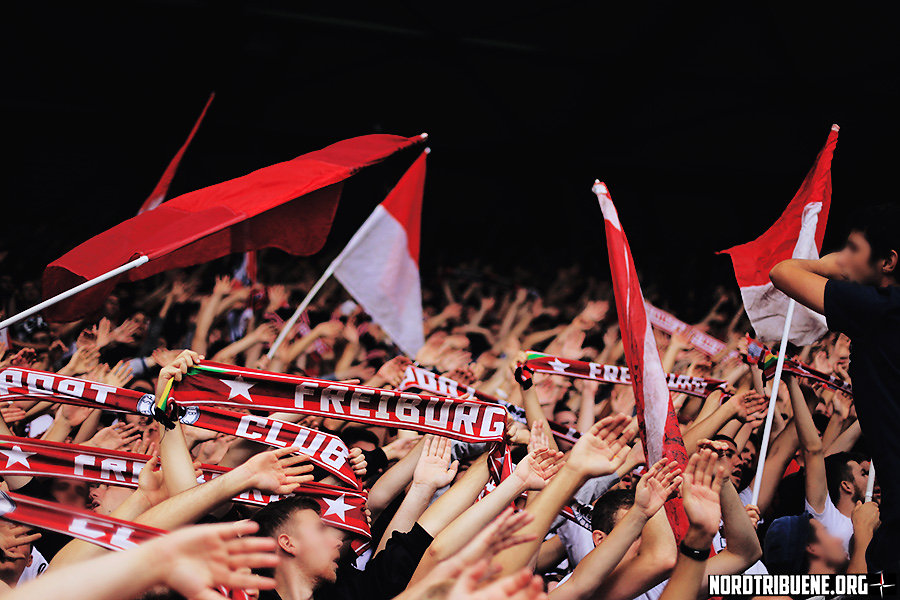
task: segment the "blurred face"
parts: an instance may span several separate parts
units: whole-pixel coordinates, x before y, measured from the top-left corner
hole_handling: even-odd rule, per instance
[[[291,558],[300,568],[303,574],[312,582],[332,582],[336,580],[337,563],[342,545],[342,534],[336,529],[326,525],[314,510],[297,510],[290,518],[277,538],[279,548]]]
[[[351,445],[350,448],[358,448],[364,451],[369,452],[376,450],[376,445],[370,441],[364,440],[358,440]]]
[[[577,417],[574,412],[569,410],[554,412],[554,420],[558,423],[570,427],[575,428],[577,421]]]
[[[755,445],[752,441],[748,441],[739,455],[739,464],[741,471],[741,476],[743,476],[749,472],[752,468],[754,460],[756,456],[756,449]]]
[[[848,561],[848,557],[843,547],[841,539],[829,533],[822,523],[812,518],[811,522],[814,532],[814,539],[807,544],[807,551],[817,558],[825,562],[827,566],[836,570],[842,570]]]
[[[635,557],[637,554],[640,546],[641,536],[639,535],[632,543],[628,550],[626,552],[622,560],[625,561]],[[595,529],[592,533],[592,537],[595,547],[599,545],[609,534]],[[614,518],[614,526],[618,524],[630,507],[623,507],[616,511]]]
[[[844,481],[842,484],[842,489],[850,493],[854,502],[858,501],[863,501],[865,497],[865,493],[868,481],[869,461],[864,461],[860,464],[855,461],[847,461],[851,471],[852,481]]]
[[[838,264],[846,277],[852,281],[866,285],[878,284],[881,280],[880,261],[872,261],[871,246],[862,233],[855,231],[850,233],[844,247],[839,253]]]
[[[69,479],[54,479],[51,484],[50,493],[55,501],[66,506],[84,509],[87,505],[89,492],[87,483],[86,482]]]
[[[110,486],[106,484],[91,485],[89,508],[99,514],[109,515],[123,503],[131,494],[133,490],[119,486]]]

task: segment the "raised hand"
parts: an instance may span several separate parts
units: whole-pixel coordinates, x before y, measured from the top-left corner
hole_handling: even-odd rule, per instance
[[[367,472],[367,462],[360,448],[350,448],[349,461],[353,472],[359,480],[364,480]]]
[[[184,350],[170,363],[162,368],[157,379],[156,392],[157,397],[161,396],[169,380],[181,381],[184,376],[191,367],[196,365],[204,358],[197,353],[189,350]]]
[[[384,363],[377,371],[376,376],[392,387],[398,387],[403,380],[406,368],[413,363],[411,360],[404,356],[397,356]]]
[[[542,449],[535,451],[531,451],[515,468],[512,475],[520,479],[526,490],[539,490],[543,489],[555,473],[559,471],[563,463],[564,453],[547,449]]]
[[[605,418],[593,425],[589,431],[580,438],[573,448],[567,462],[567,467],[574,469],[581,477],[592,477],[604,475],[614,472],[622,465],[630,449],[627,445],[635,435],[634,429],[625,430],[631,419],[623,414],[617,414]]]
[[[105,449],[114,450],[122,449],[136,441],[141,439],[141,433],[137,425],[124,423],[121,422],[101,429],[83,445]]]
[[[764,396],[753,390],[748,390],[736,394],[729,398],[727,402],[733,407],[735,413],[735,417],[743,423],[754,422],[765,418],[768,405],[768,399]]]
[[[258,531],[258,524],[251,521],[240,521],[231,523],[186,527],[145,544],[151,563],[160,562],[160,572],[164,574],[164,584],[176,592],[187,598],[208,600],[223,597],[209,588],[218,586],[234,589],[250,588],[262,590],[275,588],[275,581],[271,578],[250,574],[249,569],[274,567],[280,562],[276,553],[276,541],[269,537],[247,537]]]
[[[123,323],[114,329],[110,334],[111,340],[123,344],[130,344],[134,342],[134,333],[138,330],[139,326],[138,323],[131,319],[126,319]]]
[[[300,451],[295,447],[287,447],[271,451],[262,452],[253,456],[234,470],[239,470],[247,482],[247,489],[254,488],[269,493],[281,495],[288,494],[294,491],[300,484],[309,482],[313,480],[311,473],[314,465],[306,464],[310,458],[303,454],[292,454]]]
[[[388,444],[387,444],[382,448],[389,461],[394,460],[400,460],[408,454],[418,442],[421,437],[422,436],[416,435],[413,437],[407,437],[399,438]]]
[[[413,478],[413,484],[427,486],[435,489],[439,489],[451,483],[457,474],[459,463],[458,459],[451,462],[452,443],[449,439],[432,435],[426,435],[423,444],[422,452],[414,471]]]
[[[82,424],[96,409],[89,407],[82,407],[80,406],[61,404],[57,410],[56,417],[64,420],[70,426],[74,428]]]
[[[169,493],[165,483],[162,469],[159,468],[160,464],[160,460],[158,455],[153,455],[146,463],[142,469],[138,477],[138,490],[152,507],[169,498]]]
[[[533,422],[527,447],[528,453],[549,448],[549,438],[546,429],[545,421],[541,419]]]
[[[4,561],[10,560],[23,559],[27,557],[30,550],[29,545],[41,538],[41,533],[28,533],[32,530],[29,526],[19,525],[5,521],[0,521],[0,551],[3,555],[0,559]]]
[[[26,417],[26,411],[10,402],[3,404],[0,408],[0,417],[5,423],[10,424],[20,421]]]
[[[726,474],[726,470],[723,464],[719,462],[719,456],[712,450],[708,448],[702,448],[691,456],[683,475],[682,490],[683,506],[690,523],[690,527],[711,541],[718,529],[721,518],[720,493],[723,480]]]
[[[681,471],[676,462],[663,458],[658,461],[640,478],[635,489],[635,500],[634,504],[648,519],[654,515],[683,481],[679,475]]]
[[[490,575],[490,562],[485,560],[464,570],[454,577],[455,583],[446,596],[446,600],[542,600],[548,597],[543,591],[543,580],[538,576],[534,576],[530,570],[522,569],[514,573],[499,579],[483,587],[479,587],[484,579]]]
[[[133,378],[133,370],[129,363],[125,361],[120,361],[105,375],[105,383],[117,387],[123,387]]]

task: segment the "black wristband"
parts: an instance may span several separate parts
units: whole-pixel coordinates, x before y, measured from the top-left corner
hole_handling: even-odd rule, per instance
[[[696,561],[706,561],[710,555],[710,548],[708,547],[704,550],[700,550],[688,546],[682,541],[679,546],[679,552],[684,555]]]

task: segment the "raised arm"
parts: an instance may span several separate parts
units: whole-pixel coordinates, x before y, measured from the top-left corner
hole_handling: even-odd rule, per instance
[[[800,447],[804,455],[806,472],[805,479],[805,490],[807,502],[818,513],[822,513],[825,509],[827,497],[827,484],[824,455],[824,448],[813,420],[811,413],[796,377],[789,376],[786,381],[789,391],[794,418],[794,423],[797,430]]]
[[[842,279],[843,275],[837,263],[838,253],[833,253],[816,260],[790,259],[778,263],[770,272],[770,279],[775,287],[791,298],[820,314],[824,314],[824,292],[827,279]]]

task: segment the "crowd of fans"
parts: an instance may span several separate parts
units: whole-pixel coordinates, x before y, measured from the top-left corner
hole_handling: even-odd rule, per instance
[[[119,287],[96,316],[72,323],[46,323],[39,314],[0,333],[0,367],[26,366],[155,394],[203,357],[217,362],[380,387],[397,386],[411,362],[526,409],[528,424],[510,424],[507,433],[515,466],[511,475],[478,500],[490,478],[485,446],[339,420],[289,415],[295,422],[339,435],[353,451],[353,467],[365,483],[373,540],[362,556],[351,550],[351,535],[323,524],[318,503],[294,494],[255,511],[228,502],[247,488],[285,495],[314,476],[302,456],[183,424],[169,431],[150,418],[40,401],[4,401],[0,407],[2,434],[154,455],[135,489],[59,478],[4,476],[4,489],[174,532],[131,550],[112,553],[82,541],[0,520],[0,598],[215,598],[214,587],[245,588],[260,599],[534,599],[678,599],[705,595],[708,575],[750,573],[867,573],[866,548],[879,524],[880,488],[864,503],[871,458],[850,395],[788,375],[780,389],[757,504],[751,502],[771,381],[746,360],[748,323],[737,295],[722,291],[697,327],[726,342],[726,350],[712,358],[692,348],[686,337],[655,332],[665,371],[726,380],[731,396],[717,391],[705,398],[672,394],[689,461],[684,470],[664,460],[647,466],[639,437],[633,387],[539,374],[525,391],[513,375],[525,349],[603,364],[625,364],[609,285],[566,268],[539,290],[504,285],[464,268],[445,272],[423,285],[426,343],[415,357],[404,358],[375,322],[334,282],[325,287],[271,360],[266,350],[318,273],[299,260],[288,278],[254,284],[234,275],[231,264],[221,261]],[[850,338],[834,332],[812,346],[791,349],[798,360],[849,382]],[[0,279],[0,315],[13,315],[40,300],[39,283]],[[697,555],[680,550],[662,504],[679,494],[690,526],[682,544]],[[225,475],[198,485],[192,461],[233,468]],[[575,444],[553,439],[547,420],[574,428],[582,435]],[[586,512],[587,527],[559,514],[574,501]]]

